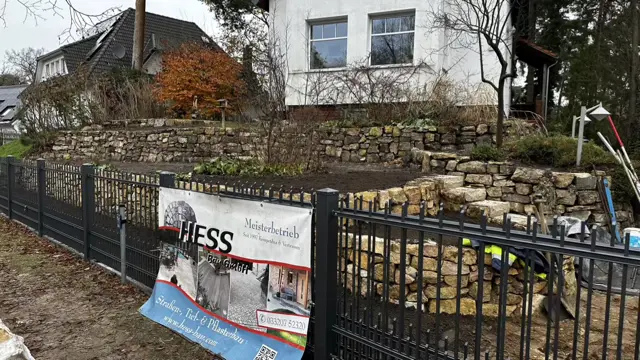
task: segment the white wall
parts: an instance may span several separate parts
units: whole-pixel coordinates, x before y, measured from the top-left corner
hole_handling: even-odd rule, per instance
[[[426,64],[412,80],[416,87],[427,85],[443,74],[442,69],[447,70],[447,77],[467,89],[474,97],[466,102],[472,104],[497,104],[497,98],[492,89],[482,83],[480,75],[480,64],[477,45],[461,49],[460,43],[450,46],[455,36],[433,28],[433,15],[444,7],[444,2],[439,0],[271,0],[269,12],[272,18],[272,31],[278,36],[281,47],[286,48],[289,75],[288,82],[287,105],[308,105],[310,100],[306,95],[310,80],[322,76],[323,72],[334,72],[338,70],[320,70],[310,71],[309,60],[309,23],[320,20],[328,20],[334,18],[346,18],[348,22],[347,65],[359,63],[368,57],[370,51],[371,37],[370,15],[408,11],[415,11],[415,27],[414,64]],[[485,45],[485,76],[497,82],[498,65],[494,54]],[[506,100],[510,98],[510,86],[507,86]],[[388,67],[384,71],[399,71]],[[510,106],[507,100],[506,109]]]
[[[154,75],[162,71],[162,53],[158,51],[157,51],[152,54],[151,55],[143,65],[143,71],[148,74]]]

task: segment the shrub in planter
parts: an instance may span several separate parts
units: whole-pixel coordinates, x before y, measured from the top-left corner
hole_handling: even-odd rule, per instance
[[[505,153],[501,150],[497,148],[490,145],[483,144],[478,146],[474,147],[470,155],[472,160],[483,161],[502,161],[506,159]]]
[[[510,158],[532,164],[556,167],[574,167],[576,162],[577,140],[566,136],[528,136],[520,139],[508,145],[507,149]],[[611,154],[593,142],[583,143],[583,148],[581,166],[585,168],[590,168],[593,166],[606,166],[615,165],[615,160]]]

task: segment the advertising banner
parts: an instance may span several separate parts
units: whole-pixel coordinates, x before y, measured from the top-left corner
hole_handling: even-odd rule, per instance
[[[197,343],[228,360],[300,359],[305,349],[309,324],[311,294],[310,281],[312,209],[263,202],[229,198],[177,189],[161,188],[158,205],[161,240],[160,268],[151,297],[140,309],[141,314]]]

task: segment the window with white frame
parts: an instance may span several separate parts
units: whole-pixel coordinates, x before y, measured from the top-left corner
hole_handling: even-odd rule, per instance
[[[346,66],[347,50],[348,24],[346,20],[316,23],[311,24],[310,45],[310,69],[342,68]]]
[[[371,17],[371,65],[413,64],[414,54],[415,22],[415,13],[406,13],[402,14],[397,14]]]

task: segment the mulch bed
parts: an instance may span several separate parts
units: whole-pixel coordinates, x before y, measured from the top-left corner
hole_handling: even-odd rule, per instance
[[[418,171],[402,168],[371,164],[329,163],[323,171],[290,177],[280,176],[268,176],[250,177],[228,176],[194,175],[193,180],[211,183],[219,182],[228,184],[239,183],[253,183],[268,186],[291,188],[298,190],[303,189],[307,191],[328,188],[338,189],[341,193],[386,189],[398,186],[402,186],[407,182],[424,175]],[[190,172],[196,164],[172,163],[110,163],[119,170],[141,174],[155,174],[158,170],[180,173]]]

